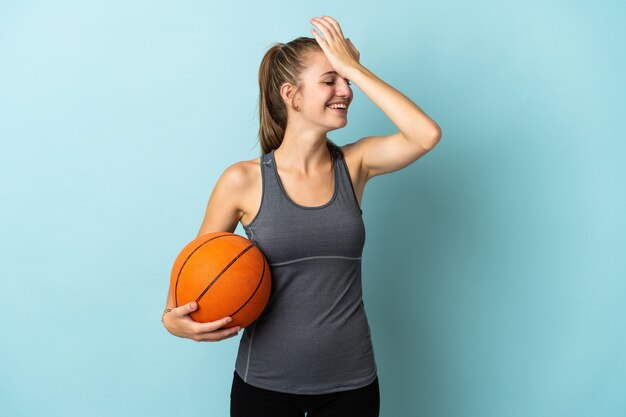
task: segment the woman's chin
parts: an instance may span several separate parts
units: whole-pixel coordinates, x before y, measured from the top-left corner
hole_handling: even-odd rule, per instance
[[[343,125],[337,126],[337,125],[330,127],[328,127],[328,131],[331,131],[343,128],[347,125],[347,120],[346,123],[341,124]]]

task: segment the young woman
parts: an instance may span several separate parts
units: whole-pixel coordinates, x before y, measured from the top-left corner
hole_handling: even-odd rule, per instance
[[[269,304],[259,319],[245,329],[240,342],[231,394],[231,417],[328,416],[379,416],[379,388],[369,328],[362,301],[361,278],[361,258],[365,235],[360,201],[366,184],[373,177],[400,170],[414,162],[437,144],[441,136],[440,127],[404,95],[378,78],[359,62],[359,52],[349,39],[344,38],[339,24],[328,15],[309,20],[321,34],[311,29],[314,38],[300,37],[286,44],[276,44],[267,51],[260,66],[260,140],[262,155],[257,159],[235,163],[225,170],[212,191],[198,235],[218,231],[234,232],[238,222],[267,258],[272,272],[273,286]],[[400,132],[387,136],[368,136],[340,148],[327,138],[327,132],[346,126],[348,110],[353,98],[351,83],[357,85],[393,122]],[[241,328],[228,326],[229,317],[210,323],[195,323],[188,315],[198,307],[194,302],[175,308],[170,287],[163,322],[170,334],[199,341],[216,341],[235,336]]]

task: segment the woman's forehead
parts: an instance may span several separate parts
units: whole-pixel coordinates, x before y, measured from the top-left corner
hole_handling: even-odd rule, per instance
[[[320,77],[329,72],[334,72],[334,68],[330,64],[328,60],[325,56],[323,52],[317,52],[309,55],[307,62],[307,67],[306,72],[311,76],[316,77]]]

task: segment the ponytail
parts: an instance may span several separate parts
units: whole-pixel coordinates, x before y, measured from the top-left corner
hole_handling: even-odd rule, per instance
[[[262,60],[259,71],[259,85],[260,89],[259,100],[260,121],[259,132],[259,138],[261,146],[261,150],[263,154],[279,147],[284,136],[287,119],[287,110],[279,91],[280,86],[276,81],[276,77],[272,70],[277,55],[281,50],[284,44],[274,44],[266,53]]]

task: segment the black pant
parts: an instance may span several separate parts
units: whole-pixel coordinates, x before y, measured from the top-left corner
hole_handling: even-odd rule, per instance
[[[378,379],[374,380],[370,385],[357,389],[327,394],[309,395],[283,393],[255,387],[243,381],[235,371],[231,394],[231,417],[303,417],[306,411],[308,417],[379,417],[380,401]]]

